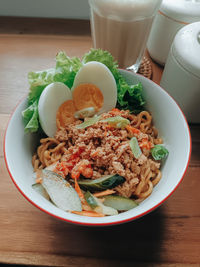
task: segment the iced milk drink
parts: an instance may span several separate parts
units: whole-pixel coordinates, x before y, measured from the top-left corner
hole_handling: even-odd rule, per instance
[[[138,70],[146,45],[154,17],[160,5],[161,0],[88,0],[91,8],[91,27],[94,47],[109,51],[118,62],[120,68],[131,68],[135,71]]]

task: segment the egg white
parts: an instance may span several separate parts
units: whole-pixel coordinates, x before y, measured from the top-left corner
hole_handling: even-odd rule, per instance
[[[92,61],[83,65],[78,72],[75,77],[74,83],[72,89],[72,94],[74,90],[74,89],[81,84],[88,83],[96,85],[101,91],[103,95],[104,99],[103,107],[99,110],[98,114],[109,111],[113,108],[115,108],[117,101],[117,87],[116,82],[110,70],[103,64],[99,62],[93,61]]]
[[[46,135],[50,137],[54,137],[55,134],[57,129],[56,122],[56,115],[57,111],[61,104],[68,100],[72,99],[72,94],[70,89],[64,84],[60,82],[56,82],[49,84],[43,91],[39,99],[38,107],[39,119],[42,128]]]

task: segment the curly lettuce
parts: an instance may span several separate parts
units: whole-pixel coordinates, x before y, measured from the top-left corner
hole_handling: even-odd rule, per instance
[[[22,112],[22,116],[24,120],[25,124],[25,132],[35,132],[37,131],[39,127],[38,114],[38,102],[37,100],[31,104]]]

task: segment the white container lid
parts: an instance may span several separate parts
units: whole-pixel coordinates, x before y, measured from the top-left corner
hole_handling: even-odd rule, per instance
[[[163,0],[162,5],[161,3],[160,11],[172,19],[173,19],[180,22],[181,23],[192,23],[198,21],[200,21],[200,0]]]
[[[189,72],[195,75],[200,78],[200,21],[188,25],[183,27],[177,34],[172,45],[172,53],[175,58],[180,65]]]

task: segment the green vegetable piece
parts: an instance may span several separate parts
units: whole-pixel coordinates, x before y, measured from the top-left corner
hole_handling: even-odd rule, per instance
[[[39,127],[38,116],[38,102],[37,100],[26,109],[22,112],[22,116],[25,124],[25,132],[35,132],[37,131]]]
[[[98,204],[98,205],[94,210],[97,212],[103,213],[104,215],[108,215],[112,216],[113,215],[117,215],[118,213],[119,212],[115,209],[111,207],[107,206],[106,206],[103,204],[101,202],[98,198],[94,197]]]
[[[130,141],[130,146],[132,151],[135,158],[138,159],[141,155],[142,153],[138,143],[138,141],[136,137],[132,137]]]
[[[136,207],[138,205],[134,200],[120,196],[114,195],[110,195],[103,197],[105,199],[103,203],[106,207],[107,206],[111,207],[119,211],[126,211]]]
[[[95,116],[93,117],[89,119],[88,119],[82,123],[77,125],[76,126],[77,129],[83,129],[93,125],[99,121],[100,116]]]
[[[107,175],[97,179],[92,180],[90,179],[83,179],[78,181],[79,184],[82,189],[89,190],[93,192],[95,191],[99,191],[113,188],[121,184],[125,181],[125,178],[117,174],[113,175]]]
[[[142,95],[143,88],[141,83],[139,83],[135,85],[131,85],[129,86],[121,77],[120,82],[120,88],[118,91],[118,104],[120,107],[124,109],[128,109],[134,112],[135,113],[137,113],[143,110],[143,105],[144,107],[145,102]]]
[[[117,116],[108,118],[105,119],[100,121],[102,122],[106,122],[110,124],[112,126],[116,128],[122,128],[122,129],[126,127],[129,123],[130,125],[130,121],[127,119],[120,116]]]
[[[160,160],[166,158],[168,156],[169,152],[164,146],[160,145],[155,145],[151,150],[152,157],[156,160]]]
[[[98,205],[98,204],[93,195],[88,191],[87,191],[84,196],[85,196],[85,198],[87,202],[92,209],[96,208]]]

